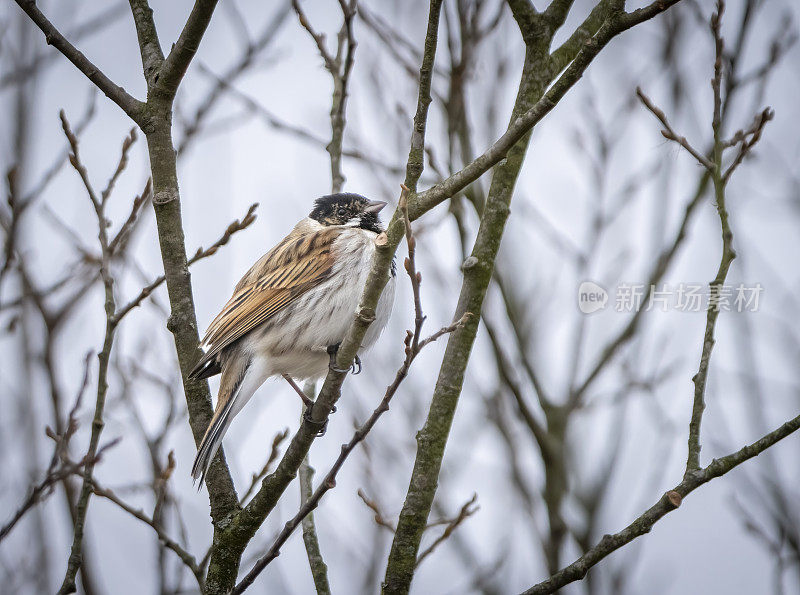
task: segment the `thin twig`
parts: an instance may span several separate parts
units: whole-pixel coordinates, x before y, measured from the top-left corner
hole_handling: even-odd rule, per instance
[[[714,169],[714,164],[706,157],[693,147],[685,137],[677,134],[671,126],[664,112],[653,103],[643,92],[640,87],[636,87],[636,92],[637,96],[645,106],[661,123],[665,127],[660,133],[667,139],[676,142],[689,152],[700,164],[710,171]]]
[[[203,575],[201,567],[198,565],[194,557],[168,535],[161,526],[148,516],[140,509],[135,508],[125,502],[120,498],[110,489],[104,488],[98,484],[95,479],[91,479],[90,483],[93,493],[108,500],[116,505],[121,509],[149,526],[154,530],[160,541],[164,546],[174,552],[192,573],[197,581],[202,591],[203,585]]]
[[[458,527],[464,520],[473,515],[479,510],[479,506],[474,506],[477,500],[477,494],[473,494],[470,500],[465,503],[460,510],[457,516],[451,520],[446,521],[446,527],[442,534],[427,548],[419,555],[416,561],[416,566],[419,566],[424,559],[434,552],[437,547],[447,539]]]
[[[91,482],[99,446],[99,442],[104,426],[104,412],[108,387],[108,370],[110,357],[117,325],[115,319],[116,303],[114,293],[114,279],[110,270],[111,253],[109,248],[108,227],[105,211],[106,203],[104,199],[98,196],[89,180],[86,168],[81,162],[78,147],[78,140],[70,128],[68,121],[62,109],[61,114],[62,126],[71,148],[70,161],[82,179],[96,215],[98,228],[98,238],[101,254],[99,269],[105,292],[104,310],[106,322],[102,349],[98,356],[98,378],[95,408],[89,444],[86,456],[87,463],[84,467],[82,473],[84,479],[76,506],[73,540],[65,574],[59,593],[71,593],[76,590],[75,579],[82,562],[84,529],[91,491]],[[125,156],[127,149],[123,149],[123,157],[121,161],[123,168],[126,161]],[[111,180],[118,178],[119,173],[114,173]]]
[[[353,23],[357,10],[357,0],[340,0],[339,4],[343,17],[343,21],[339,31],[336,55],[332,55],[327,49],[324,35],[317,32],[310,23],[298,0],[292,0],[292,5],[302,26],[314,40],[325,65],[333,80],[333,92],[330,112],[331,132],[331,141],[325,146],[330,157],[332,188],[333,193],[342,191],[345,179],[341,169],[342,149],[346,117],[346,109],[349,77],[353,66],[356,43],[353,32]]]
[[[726,206],[726,186],[729,176],[759,139],[764,125],[772,116],[771,110],[767,109],[753,123],[749,140],[743,138],[741,148],[727,172],[723,173],[723,154],[726,148],[721,129],[722,111],[722,65],[724,57],[724,40],[721,34],[721,21],[725,6],[724,0],[717,0],[717,10],[711,17],[711,29],[715,44],[715,53],[714,76],[712,80],[714,99],[712,126],[714,137],[712,180],[714,185],[716,205],[720,220],[722,241],[722,255],[716,276],[710,284],[710,293],[707,311],[707,317],[699,368],[692,380],[695,386],[693,404],[689,427],[688,450],[686,472],[687,476],[700,468],[699,457],[701,448],[700,439],[700,431],[705,404],[705,393],[711,355],[715,341],[716,323],[721,309],[720,296],[732,262],[737,257],[733,245],[733,235]]]
[[[128,137],[124,139],[122,146],[120,158],[117,167],[109,179],[104,189],[101,193],[101,202],[105,203],[111,194],[118,179],[125,169],[128,163],[128,154],[130,149],[136,141],[137,137],[136,128],[132,128],[129,133]]]
[[[398,204],[398,208],[402,214],[408,251],[408,255],[404,261],[404,267],[408,275],[412,282],[412,287],[415,317],[414,343],[413,348],[418,349],[417,342],[423,325],[425,320],[421,305],[420,289],[422,278],[420,273],[416,271],[415,256],[416,241],[413,235],[408,209],[408,199],[410,192],[409,188],[404,185],[401,186],[402,191]]]
[[[418,343],[419,349],[415,352],[412,347],[414,334],[408,331],[405,341],[407,355],[392,384],[388,387],[381,402],[366,421],[358,428],[349,442],[342,445],[339,456],[319,486],[305,504],[291,520],[287,522],[268,550],[256,563],[253,568],[240,582],[233,591],[234,594],[239,594],[252,584],[255,579],[268,564],[278,556],[280,549],[305,516],[316,508],[324,494],[336,485],[336,476],[347,458],[357,445],[362,441],[377,422],[381,415],[389,409],[389,403],[407,374],[411,363],[422,348],[444,335],[452,332],[464,324],[471,314],[467,313],[455,323],[441,329]]]
[[[198,248],[197,252],[187,261],[187,265],[190,266],[201,260],[209,257],[216,253],[219,248],[225,246],[229,241],[233,234],[250,226],[256,219],[255,211],[259,203],[252,203],[244,217],[240,220],[235,220],[228,226],[219,239],[206,249]],[[114,318],[115,322],[118,323],[133,309],[137,307],[159,287],[165,280],[165,275],[160,275],[140,291],[138,295],[123,306],[118,309]]]
[[[75,462],[68,460],[68,445],[78,428],[77,413],[81,405],[82,400],[89,383],[92,352],[88,352],[84,360],[84,368],[82,380],[62,434],[58,434],[48,427],[45,434],[55,442],[52,456],[44,477],[40,482],[31,488],[30,493],[11,518],[0,530],[0,543],[5,538],[24,515],[34,506],[50,495],[52,486],[70,476],[84,467],[86,460]]]
[[[109,247],[111,253],[115,255],[127,245],[127,241],[130,237],[135,225],[138,221],[144,206],[152,197],[152,179],[149,177],[142,192],[134,198],[129,214],[125,221],[110,242]]]
[[[280,446],[289,434],[289,429],[285,428],[283,431],[279,432],[274,436],[271,447],[270,453],[267,460],[258,473],[252,474],[251,482],[248,488],[240,499],[240,503],[244,505],[255,490],[260,482],[267,474],[270,468],[277,458],[280,451]]]
[[[548,578],[525,591],[523,595],[544,595],[556,592],[568,584],[582,579],[590,569],[610,554],[637,538],[650,532],[653,526],[668,513],[678,508],[683,500],[693,491],[714,479],[722,476],[748,460],[753,458],[783,439],[800,429],[800,414],[756,441],[726,456],[712,461],[710,465],[684,477],[680,484],[665,493],[656,503],[620,532],[606,535],[594,546],[571,564],[563,568]]]
[[[314,41],[317,46],[319,53],[322,58],[326,68],[332,75],[338,72],[338,66],[334,58],[329,52],[326,46],[325,39],[325,35],[317,32],[310,23],[307,16],[301,6],[298,0],[292,0],[292,6],[296,13],[300,24],[307,31]]]
[[[309,512],[301,521],[303,539],[317,595],[330,595],[331,591],[327,571],[327,566],[322,556],[313,512]],[[315,470],[309,463],[307,455],[299,470],[299,479],[301,498],[301,506],[306,504],[312,494],[312,487]]]
[[[768,107],[756,115],[753,123],[749,129],[742,131],[738,131],[730,141],[731,145],[735,144],[736,142],[740,143],[739,150],[734,160],[727,168],[722,176],[723,183],[727,184],[732,174],[750,152],[752,148],[759,140],[767,122],[773,119],[774,111]]]
[[[46,43],[55,47],[107,96],[122,109],[134,121],[139,122],[144,109],[144,103],[134,98],[111,80],[94,64],[89,60],[66,39],[44,15],[37,6],[35,0],[15,0],[20,7],[40,29],[45,36]]]
[[[389,521],[385,518],[378,505],[374,500],[369,499],[361,488],[359,488],[356,493],[364,503],[374,514],[373,518],[376,524],[387,529],[388,530],[393,533],[396,531],[396,527]]]

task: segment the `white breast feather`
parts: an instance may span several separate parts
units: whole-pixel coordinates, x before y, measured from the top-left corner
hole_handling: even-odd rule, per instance
[[[319,286],[305,293],[261,329],[257,329],[248,335],[243,346],[252,357],[262,360],[264,365],[260,367],[265,380],[269,376],[286,373],[297,379],[323,377],[327,372],[329,360],[326,347],[341,341],[357,310],[368,275],[371,259],[375,251],[375,232],[357,228],[344,230],[333,246],[337,259],[330,277]],[[380,298],[376,312],[376,319],[370,326],[363,341],[362,350],[370,347],[377,339],[388,321],[394,300],[394,278],[391,277]]]

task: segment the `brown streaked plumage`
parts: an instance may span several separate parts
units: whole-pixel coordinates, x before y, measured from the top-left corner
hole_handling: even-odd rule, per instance
[[[236,285],[233,295],[209,326],[202,343],[206,351],[190,374],[190,378],[206,378],[222,372],[214,415],[199,448],[192,470],[193,478],[202,480],[232,420],[267,377],[278,375],[300,379],[322,377],[328,370],[328,348],[340,343],[358,305],[375,245],[375,239],[382,230],[376,214],[385,204],[354,194],[334,194],[318,199],[309,217],[298,223],[289,235],[257,261]],[[365,337],[362,349],[374,342],[388,319],[393,299],[393,278],[379,301],[378,316]]]
[[[191,378],[204,378],[220,372],[203,373],[223,349],[272,316],[305,292],[316,286],[330,275],[334,260],[331,246],[341,231],[336,227],[313,231],[305,221],[297,225],[291,233],[252,266],[235,287],[234,294],[209,326],[202,342],[209,350],[198,362],[190,374]]]

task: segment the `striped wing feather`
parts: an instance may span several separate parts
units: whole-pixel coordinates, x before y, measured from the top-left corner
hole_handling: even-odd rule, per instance
[[[336,227],[307,233],[293,233],[255,263],[237,285],[231,298],[209,326],[203,341],[208,350],[191,372],[191,377],[205,377],[208,370],[212,367],[217,355],[224,349],[269,319],[307,291],[317,286],[330,276],[335,261],[331,246],[340,232]]]

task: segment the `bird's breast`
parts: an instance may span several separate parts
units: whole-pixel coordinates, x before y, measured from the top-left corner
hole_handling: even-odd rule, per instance
[[[375,251],[375,232],[355,228],[344,230],[331,247],[336,260],[329,277],[319,285],[309,290],[262,326],[249,341],[249,349],[272,360],[274,369],[273,374],[287,373],[297,378],[322,376],[326,373],[328,360],[325,350],[327,346],[341,342],[358,307],[369,272],[371,259]],[[379,300],[375,322],[370,326],[362,346],[370,347],[387,323],[394,299],[394,279],[391,279]]]

